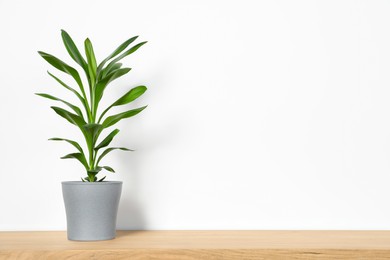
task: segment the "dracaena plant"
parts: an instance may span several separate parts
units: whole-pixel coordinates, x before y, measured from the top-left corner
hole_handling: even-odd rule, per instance
[[[142,42],[135,45],[131,46],[138,36],[132,37],[117,47],[111,54],[98,64],[96,60],[93,48],[91,41],[87,38],[84,43],[85,58],[79,51],[71,37],[66,31],[62,30],[61,36],[66,49],[70,56],[81,68],[85,75],[89,86],[85,87],[78,71],[64,62],[52,55],[41,51],[38,52],[40,56],[56,69],[71,76],[74,80],[73,84],[77,85],[78,90],[70,86],[48,71],[48,74],[63,87],[70,91],[77,97],[81,104],[81,108],[67,101],[45,93],[35,93],[40,96],[52,100],[61,102],[69,108],[73,112],[56,106],[51,107],[57,114],[65,119],[70,123],[78,127],[84,137],[88,151],[86,153],[78,142],[68,139],[55,137],[48,140],[59,141],[64,141],[70,144],[77,149],[77,152],[65,155],[60,159],[76,159],[84,166],[87,176],[80,179],[83,181],[92,182],[103,181],[105,177],[99,179],[95,176],[103,169],[112,172],[116,172],[109,166],[101,165],[101,160],[109,153],[114,150],[132,151],[130,149],[122,147],[108,147],[113,139],[118,133],[120,129],[115,129],[103,138],[99,138],[104,130],[114,125],[122,119],[128,118],[136,115],[146,108],[146,106],[107,116],[111,108],[128,104],[142,95],[148,89],[144,86],[138,86],[131,89],[112,104],[99,113],[98,112],[100,102],[107,87],[111,82],[129,72],[132,68],[123,68],[119,61],[137,50],[147,42]]]

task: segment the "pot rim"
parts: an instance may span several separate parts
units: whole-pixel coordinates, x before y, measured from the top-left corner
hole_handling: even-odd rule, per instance
[[[121,184],[124,182],[120,181],[111,181],[95,182],[91,182],[73,181],[64,181],[63,180],[62,185],[108,185],[117,184]]]

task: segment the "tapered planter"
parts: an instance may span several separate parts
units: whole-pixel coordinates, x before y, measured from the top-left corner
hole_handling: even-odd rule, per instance
[[[62,182],[62,189],[66,212],[67,224],[67,235],[69,240],[87,241],[115,239],[116,234],[116,223],[118,207],[122,188],[122,181],[92,182],[70,181],[68,182]]]

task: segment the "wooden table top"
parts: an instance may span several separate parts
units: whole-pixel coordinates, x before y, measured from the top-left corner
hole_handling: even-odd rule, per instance
[[[117,231],[117,238],[113,240],[92,242],[82,242],[68,241],[64,231],[54,231],[52,232],[0,232],[0,259],[130,259],[263,259],[357,259],[390,259],[390,231]]]

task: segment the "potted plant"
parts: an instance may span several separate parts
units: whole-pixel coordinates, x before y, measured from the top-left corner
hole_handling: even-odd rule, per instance
[[[57,141],[65,141],[75,148],[76,152],[65,155],[61,159],[77,159],[85,169],[86,175],[79,181],[62,182],[62,187],[67,219],[67,232],[69,240],[105,240],[115,238],[116,218],[122,185],[121,181],[104,181],[106,177],[96,176],[103,170],[110,172],[115,172],[112,168],[102,163],[102,159],[113,150],[132,151],[123,147],[108,147],[120,129],[114,129],[102,138],[103,132],[114,125],[122,119],[129,118],[136,115],[146,108],[146,106],[129,110],[117,114],[107,115],[111,108],[128,104],[138,98],[148,89],[144,86],[138,86],[131,89],[100,113],[98,111],[100,102],[109,83],[129,72],[132,68],[123,68],[119,61],[137,50],[147,42],[139,43],[131,47],[132,43],[136,40],[138,36],[133,37],[124,42],[106,58],[98,64],[96,60],[91,41],[87,38],[84,43],[86,60],[82,55],[68,33],[62,29],[61,36],[66,49],[72,59],[81,67],[85,74],[89,87],[85,87],[78,71],[53,55],[39,51],[40,56],[56,69],[69,75],[77,86],[78,90],[70,86],[48,71],[48,74],[63,87],[72,92],[80,100],[81,106],[75,105],[67,101],[45,93],[35,93],[41,97],[60,102],[68,107],[68,110],[57,106],[51,107],[57,114],[75,126],[79,128],[85,140],[86,153],[78,142],[69,139],[56,137],[48,140]]]

